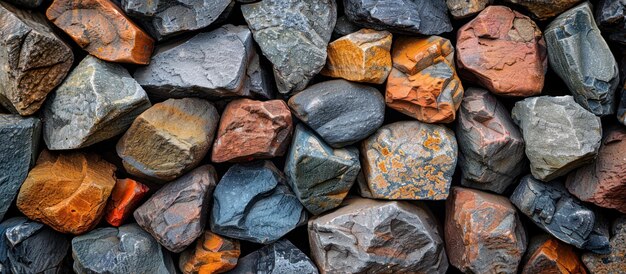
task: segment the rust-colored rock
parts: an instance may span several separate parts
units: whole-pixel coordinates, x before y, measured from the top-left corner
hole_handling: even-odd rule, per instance
[[[119,7],[109,0],[54,0],[46,12],[47,18],[66,33],[81,47],[91,54],[105,61],[139,64],[148,64],[154,47],[154,40],[145,32],[129,19]]]
[[[133,212],[137,207],[143,198],[149,190],[147,186],[131,179],[118,179],[112,191],[110,200],[107,205],[105,218],[107,222],[113,226],[118,227],[123,224],[126,219],[133,214]]]
[[[205,231],[203,235],[196,241],[195,247],[191,246],[182,253],[180,257],[179,266],[184,274],[203,274],[222,273],[232,269],[236,266],[239,257],[241,253],[239,241],[235,239],[232,239],[220,236],[209,231]]]
[[[580,259],[574,251],[573,247],[559,241],[554,238],[549,238],[538,246],[534,252],[532,253],[521,274],[551,273],[560,274],[587,274],[587,273]]]
[[[212,152],[212,161],[217,163],[229,161],[235,162],[244,161],[249,161],[253,159],[265,159],[283,155],[288,147],[293,127],[292,117],[289,108],[285,102],[281,100],[259,101],[247,99],[239,99],[229,103],[223,111]]]
[[[41,222],[63,233],[80,234],[92,229],[97,225],[104,213],[106,202],[115,184],[115,167],[94,154],[84,154],[79,152],[60,154],[54,154],[44,150],[40,155],[36,165],[30,172],[22,186],[17,198],[17,208],[30,219]]]
[[[529,18],[507,7],[501,6],[488,6],[477,17],[459,29],[457,40],[457,63],[461,77],[480,84],[496,94],[504,96],[521,96],[526,97],[540,94],[544,85],[545,73],[548,67],[547,60],[546,45],[539,27]]]
[[[460,105],[463,95],[463,88],[454,68],[454,49],[449,40],[435,35],[427,38],[409,37],[400,37],[395,41],[392,53],[393,67],[389,75],[386,90],[386,105],[416,119],[428,123],[448,123],[455,120],[455,114]]]
[[[320,73],[327,76],[344,79],[357,82],[363,82],[381,84],[386,80],[392,66],[390,51],[392,42],[392,34],[387,31],[380,31],[368,29],[362,29],[358,31],[342,37],[329,44],[327,50],[327,60],[326,65]]]
[[[467,188],[454,187],[446,203],[445,240],[450,263],[465,273],[517,273],[518,266],[527,247],[526,234],[515,208],[511,202],[505,197]]]
[[[527,10],[536,18],[540,20],[546,20],[552,17],[556,16],[565,11],[569,9],[582,1],[583,0],[539,0],[504,0],[504,2],[508,2],[512,4],[524,7]]]

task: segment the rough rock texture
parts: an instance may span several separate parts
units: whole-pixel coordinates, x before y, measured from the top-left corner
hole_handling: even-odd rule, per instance
[[[176,272],[170,254],[157,243],[150,235],[135,224],[129,224],[116,228],[109,227],[97,229],[85,235],[75,237],[72,241],[72,257],[74,260],[74,271],[79,274],[96,273],[109,273],[113,274],[136,273],[175,274]]]
[[[58,37],[42,15],[29,11],[21,10],[9,4],[2,2],[0,6],[0,46],[0,68],[0,105],[14,113],[22,115],[30,115],[35,113],[45,101],[46,95],[62,82],[73,64],[73,54],[70,47]]]
[[[479,13],[489,5],[493,3],[493,0],[446,0],[446,3],[449,10],[454,19],[461,19],[471,17]]]
[[[583,254],[582,261],[591,273],[622,273],[626,267],[626,216],[622,215],[615,220],[612,227],[612,236],[610,242],[611,253],[603,255],[591,253]]]
[[[549,181],[566,174],[570,171],[591,161],[595,158],[600,146],[602,131],[600,119],[576,103],[572,96],[560,96],[556,97],[546,96],[528,98],[517,102],[512,110],[512,118],[522,131],[525,143],[525,149],[526,155],[530,161],[531,172],[535,178],[545,181]]]
[[[289,105],[297,118],[305,123],[331,146],[337,148],[358,142],[370,135],[383,124],[385,112],[384,98],[376,88],[353,83],[343,80],[332,80],[313,85],[289,99]]]
[[[462,185],[498,193],[502,193],[512,184],[516,182],[521,173],[525,171],[527,164],[524,152],[524,141],[521,133],[511,118],[507,108],[486,90],[475,88],[469,88],[465,93],[459,112],[456,134],[460,152],[459,163],[462,173]]]
[[[17,115],[0,114],[0,156],[0,194],[0,219],[1,221],[18,193],[21,185],[27,177],[29,170],[33,165],[37,156],[41,129],[41,122],[36,118],[23,118]]]
[[[337,17],[337,8],[334,0],[303,1],[297,0],[269,0],[240,6],[241,10],[246,21],[263,53],[273,65],[278,91],[283,94],[290,94],[304,89],[308,83],[324,66],[327,55],[326,51]]]
[[[214,168],[210,165],[203,165],[193,170],[181,177],[167,184],[159,190],[134,212],[134,216],[139,226],[148,232],[163,246],[173,252],[181,252],[203,233],[205,226],[212,194],[216,184],[217,176]]]
[[[312,261],[306,255],[290,242],[286,239],[282,239],[272,244],[266,246],[240,259],[235,269],[227,273],[230,274],[247,274],[256,273],[279,274],[284,273],[313,274],[317,274],[318,270]]]
[[[29,9],[33,9],[38,7],[42,4],[43,0],[6,0],[6,2],[10,3],[17,6]]]
[[[115,184],[115,167],[94,154],[86,154],[78,152],[59,154],[54,154],[44,150],[39,156],[35,167],[31,170],[23,184],[17,197],[17,208],[30,219],[41,222],[63,233],[81,234],[94,228],[98,223],[103,215],[107,200]]]
[[[197,240],[195,246],[191,246],[180,255],[179,267],[184,274],[203,273],[222,273],[232,269],[236,266],[241,252],[239,241],[220,236],[209,231],[205,231],[203,235]]]
[[[249,89],[249,96],[260,99],[265,99],[267,100],[275,98],[275,83],[274,78],[270,69],[265,66],[261,65],[261,60],[260,56],[255,52],[250,62],[246,73],[248,77],[247,78],[246,87],[250,88]]]
[[[440,0],[409,0],[389,1],[367,0],[343,0],[344,7],[344,11],[348,19],[357,24],[366,27],[376,29],[386,29],[394,32],[429,35],[438,34],[452,31],[452,26],[447,14],[447,7],[444,1]]]
[[[160,98],[183,97],[198,97],[213,98],[249,95],[249,89],[245,84],[247,78],[246,71],[254,55],[252,35],[249,29],[244,26],[225,25],[213,31],[198,34],[189,39],[161,45],[156,49],[149,65],[136,70],[134,77],[150,94]]]
[[[219,114],[213,105],[205,100],[193,98],[186,98],[182,99],[170,99],[164,102],[156,104],[138,116],[117,144],[116,149],[118,155],[123,161],[124,167],[129,173],[139,177],[159,181],[168,181],[176,178],[198,165],[209,151],[219,119]]]
[[[299,123],[296,127],[291,147],[286,157],[285,172],[289,185],[305,208],[310,212],[316,215],[339,206],[353,185],[360,170],[359,153],[357,147],[350,147],[334,149],[325,143],[309,129]]]
[[[552,17],[556,16],[569,9],[583,0],[539,0],[541,1],[533,0],[502,0],[505,2],[520,6],[524,8],[530,12],[534,17],[540,20],[546,20]]]
[[[392,54],[393,62],[393,68],[388,78],[386,90],[386,102],[389,107],[421,121],[429,123],[449,123],[455,119],[455,112],[459,108],[463,94],[463,88],[454,68],[454,50],[449,40],[436,36],[426,38],[412,37],[401,37],[395,40]]]
[[[82,148],[113,137],[123,133],[128,129],[135,118],[151,106],[150,102],[146,93],[138,83],[133,79],[125,68],[120,65],[106,62],[88,55],[81,62],[49,98],[44,108],[43,136],[49,150],[65,150]]]
[[[567,178],[566,185],[569,192],[583,201],[590,202],[602,207],[616,209],[626,214],[626,159],[623,154],[626,150],[626,129],[620,126],[611,128],[606,132],[599,150],[597,159],[590,164],[582,167],[569,174]]]
[[[132,216],[132,214],[149,190],[148,186],[131,179],[118,179],[112,191],[111,196],[106,208],[105,220],[111,225],[117,227],[123,224],[128,217]]]
[[[617,117],[618,121],[625,125],[626,125],[626,85],[623,89],[622,87],[621,96],[621,97],[617,110]]]
[[[4,221],[0,225],[0,273],[65,273],[69,270],[63,265],[63,261],[66,255],[70,245],[70,241],[66,236],[47,227],[40,223],[29,220],[23,217],[16,217]]]
[[[284,177],[270,161],[258,161],[247,164],[237,164],[228,169],[215,189],[213,196],[213,207],[210,219],[211,231],[226,236],[258,243],[266,244],[277,240],[293,229],[306,221],[307,215],[302,205],[289,188]]]
[[[362,29],[338,39],[329,44],[327,49],[328,55],[326,66],[321,70],[320,74],[331,77],[338,78],[342,78],[350,81],[382,84],[387,78],[392,66],[390,51],[392,42],[392,34],[387,31],[379,31],[368,29]]]
[[[539,27],[529,18],[507,7],[501,6],[488,6],[477,17],[459,29],[457,40],[457,62],[461,76],[466,79],[478,83],[496,94],[506,96],[521,96],[526,97],[540,94],[544,85],[545,74],[548,67],[546,45]]]
[[[548,45],[550,65],[566,84],[577,103],[598,116],[610,115],[615,112],[616,100],[614,94],[619,82],[618,65],[607,44],[604,40],[594,20],[590,4],[586,2],[565,12],[552,21],[545,30],[545,37]]]
[[[606,37],[611,40],[626,46],[626,2],[613,0],[601,0],[597,2],[595,17],[598,26]]]
[[[418,206],[402,201],[380,201],[360,198],[346,200],[346,205],[332,212],[310,220],[308,226],[311,255],[322,273],[445,273],[448,267],[448,262],[444,248],[444,244],[435,220],[427,209],[423,205]]]
[[[577,274],[588,274],[578,256],[572,247],[553,238],[549,238],[538,246],[535,251],[530,254],[530,258],[523,268],[521,274],[552,273]]]
[[[335,26],[333,30],[332,37],[333,40],[337,39],[355,32],[360,31],[361,27],[356,25],[350,21],[347,17],[342,15],[337,18]]]
[[[283,155],[288,147],[293,127],[293,123],[291,113],[286,103],[281,100],[259,101],[247,99],[239,99],[229,103],[223,111],[213,148],[211,156],[212,161],[218,163],[229,161],[249,161],[253,159],[264,159]]]
[[[457,152],[457,143],[452,130],[443,126],[422,123],[417,121],[404,121],[386,125],[361,143],[361,164],[365,179],[359,185],[362,196],[380,199],[440,200],[444,200],[447,198],[452,177],[456,166]]]
[[[54,0],[47,10],[46,15],[49,20],[65,32],[81,47],[92,55],[106,61],[139,64],[148,64],[154,47],[154,40],[127,17],[119,7],[109,0]]]
[[[515,208],[506,197],[500,196],[466,188],[454,187],[446,203],[445,237],[446,247],[450,263],[465,273],[517,273],[518,266],[527,247],[526,233]]]

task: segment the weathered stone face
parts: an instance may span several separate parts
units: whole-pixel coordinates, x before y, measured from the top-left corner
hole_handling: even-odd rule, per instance
[[[586,253],[582,255],[582,261],[591,273],[619,273],[626,269],[626,260],[624,260],[624,254],[626,254],[626,216],[620,215],[614,222],[612,226],[612,236],[610,242],[610,253],[605,255],[590,253]]]
[[[527,10],[536,18],[540,20],[546,20],[558,15],[574,6],[583,0],[544,0],[540,1],[530,0],[503,0],[506,2],[524,7]]]
[[[572,247],[553,238],[549,238],[542,243],[531,253],[529,258],[521,273],[522,274],[547,273],[561,273],[582,274],[586,274],[587,272],[578,256]]]
[[[29,11],[21,10],[9,4],[2,2],[0,6],[0,46],[4,50],[0,51],[0,96],[0,104],[8,110],[21,115],[32,115],[39,109],[44,102],[47,94],[63,81],[73,64],[73,54],[71,48],[58,37],[42,15]]]
[[[470,17],[476,15],[484,9],[489,5],[492,4],[493,0],[446,0],[446,3],[449,10],[454,19],[461,19]]]
[[[448,267],[448,262],[441,237],[435,220],[427,209],[423,206],[416,206],[407,202],[399,201],[380,201],[361,198],[347,199],[344,206],[330,213],[311,219],[308,225],[309,237],[312,257],[322,273],[445,273]]]
[[[195,246],[191,246],[183,252],[180,256],[179,266],[184,274],[201,273],[220,273],[228,271],[234,268],[237,264],[238,259],[240,255],[240,245],[238,240],[222,237],[207,230],[196,242]]]
[[[131,216],[136,208],[150,189],[147,186],[131,179],[118,179],[115,184],[105,210],[106,212],[105,218],[108,223],[113,226],[118,227],[124,223],[127,218]]]
[[[621,1],[607,0],[601,0],[597,2],[595,18],[599,28],[601,29],[603,34],[609,39],[624,45],[626,44],[626,31],[625,27],[626,19],[626,3]]]
[[[361,164],[365,179],[360,185],[361,196],[379,199],[443,200],[447,198],[452,176],[456,167],[457,149],[457,143],[453,132],[444,126],[427,124],[416,121],[406,121],[393,123],[382,127],[375,133],[361,143]]]
[[[306,255],[290,242],[284,238],[274,243],[266,246],[240,259],[235,269],[227,273],[234,274],[265,273],[289,273],[312,274],[317,274],[318,270],[311,260]]]

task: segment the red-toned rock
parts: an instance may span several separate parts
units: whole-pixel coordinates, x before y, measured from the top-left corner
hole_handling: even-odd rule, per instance
[[[106,61],[139,64],[148,64],[154,47],[154,40],[145,32],[129,19],[119,7],[109,0],[54,0],[46,12],[47,18],[66,33],[80,46],[92,55]]]
[[[574,251],[573,247],[561,242],[554,238],[548,238],[548,239],[539,244],[531,254],[521,273],[522,274],[551,273],[560,274],[587,274],[587,273],[579,257]]]
[[[461,77],[479,83],[495,94],[506,96],[531,96],[540,94],[544,84],[545,73],[548,67],[547,60],[546,45],[540,29],[530,18],[503,6],[488,6],[477,17],[459,29],[457,40],[457,63]]]
[[[232,269],[236,266],[239,257],[241,253],[239,241],[235,239],[232,239],[220,236],[209,231],[205,231],[203,235],[197,240],[195,246],[191,246],[181,254],[179,264],[180,268],[184,274],[201,274],[222,273]]]
[[[147,186],[131,179],[118,179],[113,189],[110,200],[107,205],[105,218],[107,222],[113,226],[118,227],[123,224],[126,219],[133,214],[133,212],[139,204],[144,196],[150,190]]]
[[[259,101],[247,99],[241,99],[230,102],[225,108],[221,118],[211,156],[213,162],[224,162],[229,161],[236,162],[270,158],[283,155],[288,147],[293,127],[292,116],[287,104],[281,100]]]

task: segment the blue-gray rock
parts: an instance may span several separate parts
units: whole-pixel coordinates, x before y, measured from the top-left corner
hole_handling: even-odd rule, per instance
[[[210,219],[211,231],[229,237],[264,244],[276,241],[296,227],[306,222],[307,216],[305,209],[287,185],[284,175],[269,161],[259,161],[251,163],[234,165],[226,172],[218,184],[213,194],[213,207]]]
[[[317,274],[318,270],[311,260],[306,255],[290,242],[286,239],[282,239],[272,244],[266,246],[238,260],[237,266],[227,274],[255,274],[259,273],[268,274]]]
[[[291,146],[286,158],[285,171],[289,184],[297,197],[307,210],[316,215],[339,206],[348,193],[355,181],[360,170],[359,153],[357,147],[350,147],[334,149],[328,145],[303,124],[297,124]]]
[[[353,22],[359,25],[370,28],[400,33],[431,35],[452,31],[452,26],[448,16],[448,10],[445,1],[439,0],[343,0],[345,12],[346,16]]]
[[[162,274],[173,274],[177,273],[172,260],[170,254],[155,241],[150,235],[135,224],[128,224],[116,228],[110,227],[97,229],[83,235],[75,237],[72,241],[72,256],[74,260],[74,271],[79,274],[116,274],[139,273]]]
[[[599,28],[601,29],[603,34],[611,40],[619,43],[623,46],[626,45],[626,1],[614,0],[601,0],[597,2],[595,18]]]
[[[619,82],[618,67],[616,61],[595,22],[593,16],[590,3],[585,2],[557,16],[549,25],[544,32],[548,48],[550,65],[553,69],[564,81],[573,95],[576,101],[586,109],[599,116],[610,115],[614,113],[616,104],[615,91]]]
[[[267,100],[274,99],[275,95],[275,88],[274,79],[272,73],[261,64],[260,56],[255,52],[248,66],[247,73],[247,82],[248,88],[250,93],[249,96],[254,98]]]
[[[105,62],[88,54],[70,74],[55,92],[51,94],[44,107],[43,114],[43,136],[49,150],[63,150],[83,148],[119,135],[126,131],[137,116],[149,108],[151,104],[145,91],[131,76],[125,68],[118,64]]]
[[[358,142],[366,138],[378,129],[384,121],[385,105],[384,99],[380,92],[375,88],[342,80],[332,80],[313,85],[292,97],[288,103],[295,116],[310,127],[332,147],[338,148]]]
[[[308,83],[325,65],[327,54],[326,49],[336,22],[337,10],[335,0],[302,1],[298,0],[266,0],[256,3],[242,5],[241,10],[246,21],[254,35],[254,39],[259,45],[263,53],[273,65],[278,91],[283,94],[290,94],[304,89]]]
[[[340,16],[339,18],[338,16],[332,35],[332,39],[334,40],[347,35],[355,32],[361,29],[361,27],[356,25],[349,20],[346,16]]]
[[[0,114],[0,146],[0,220],[2,220],[9,207],[16,196],[22,184],[26,178],[29,170],[34,164],[37,155],[41,129],[41,124],[38,118],[23,118],[17,115],[4,114]]]

